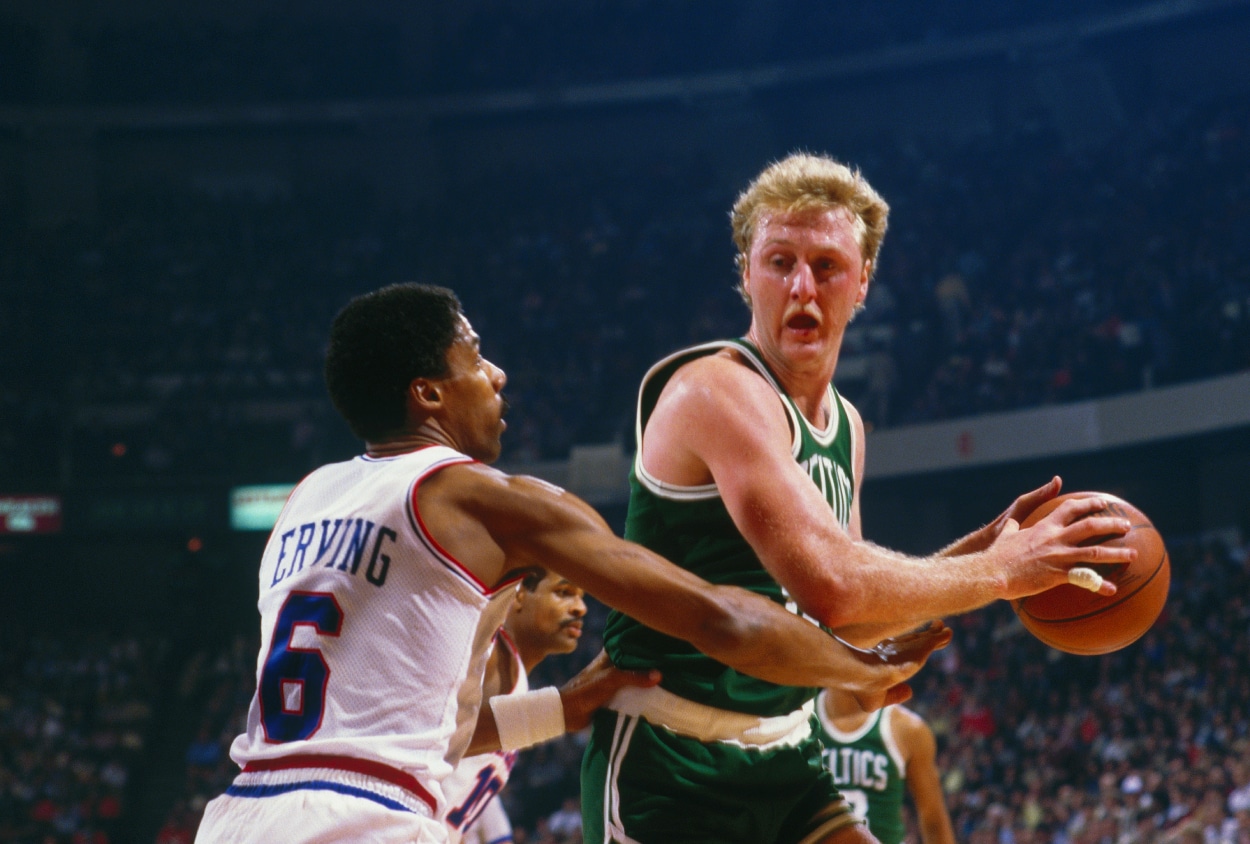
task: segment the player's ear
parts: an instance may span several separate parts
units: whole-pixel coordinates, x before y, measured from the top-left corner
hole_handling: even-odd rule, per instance
[[[521,611],[525,600],[525,596],[528,590],[522,587],[517,590],[511,609],[511,614],[515,615]]]
[[[409,388],[409,398],[423,413],[427,414],[441,404],[441,394],[437,385],[432,379],[418,378],[411,382]]]
[[[860,287],[856,304],[861,307],[864,304],[869,288],[873,270],[873,261],[869,259],[864,262],[861,274]]]

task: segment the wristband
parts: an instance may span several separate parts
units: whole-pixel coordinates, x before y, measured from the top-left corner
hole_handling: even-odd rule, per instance
[[[519,750],[563,735],[565,731],[563,704],[558,690],[554,685],[519,694],[492,696],[489,701],[495,719],[502,751]]]

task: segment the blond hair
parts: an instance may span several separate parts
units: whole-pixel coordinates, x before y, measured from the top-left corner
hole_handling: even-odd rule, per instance
[[[745,271],[752,242],[760,222],[766,214],[816,212],[845,208],[852,216],[855,232],[864,260],[870,260],[875,272],[877,256],[887,228],[889,206],[863,177],[859,171],[829,157],[803,153],[794,153],[764,169],[737,198],[730,213],[733,238],[738,250],[736,261],[740,275]]]

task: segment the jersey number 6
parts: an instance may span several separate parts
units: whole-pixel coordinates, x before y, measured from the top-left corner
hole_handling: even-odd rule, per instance
[[[330,675],[330,669],[319,648],[294,648],[291,643],[296,628],[307,624],[319,635],[338,637],[344,614],[333,595],[328,593],[293,592],[287,598],[279,612],[259,683],[261,718],[266,740],[275,743],[307,739],[320,728],[324,711],[326,686]]]

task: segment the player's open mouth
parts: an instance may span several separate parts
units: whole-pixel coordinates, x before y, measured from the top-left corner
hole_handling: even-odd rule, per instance
[[[786,322],[786,327],[792,330],[799,331],[808,331],[815,330],[819,325],[818,320],[809,314],[803,313],[799,313],[789,318]]]

